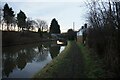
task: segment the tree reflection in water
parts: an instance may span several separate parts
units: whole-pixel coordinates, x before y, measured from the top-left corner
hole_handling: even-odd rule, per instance
[[[50,51],[52,59],[58,55],[60,50],[60,46],[55,45],[57,46],[52,46],[50,47]]]
[[[18,56],[16,60],[16,64],[18,68],[22,70],[26,65],[27,63],[27,57],[26,53],[22,51],[21,53],[18,53]]]
[[[5,75],[8,77],[11,72],[13,72],[13,70],[16,66],[15,61],[11,58],[10,57],[6,58],[3,62],[4,63],[3,66],[4,67],[2,72],[4,76]]]
[[[18,69],[22,71],[23,70],[24,70],[27,64],[30,63],[38,62],[42,62],[47,59],[49,53],[50,54],[51,54],[52,59],[58,55],[60,50],[60,46],[50,46],[50,44],[36,44],[38,45],[34,44],[36,45],[17,46],[19,47],[16,46],[14,47],[3,48],[2,53],[3,53],[2,55],[3,61],[2,59],[3,63],[3,66],[2,64],[3,68],[2,70],[3,76],[3,78],[7,77],[15,71],[12,70],[18,70]]]

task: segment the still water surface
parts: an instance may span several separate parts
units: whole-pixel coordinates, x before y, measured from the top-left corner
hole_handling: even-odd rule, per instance
[[[48,42],[44,43],[42,43],[27,45],[22,46],[24,45],[22,45],[10,47],[3,48],[2,55],[2,77],[5,78],[31,78],[34,74],[40,70],[46,65],[55,57],[62,51],[64,50],[65,46],[59,46],[59,45]]]

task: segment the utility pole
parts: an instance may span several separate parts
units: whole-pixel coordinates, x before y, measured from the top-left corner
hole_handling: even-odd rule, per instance
[[[73,22],[73,30],[75,30],[75,22]]]

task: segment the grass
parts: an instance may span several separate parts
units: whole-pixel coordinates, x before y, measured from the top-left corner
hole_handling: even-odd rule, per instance
[[[75,41],[68,41],[68,44],[63,52],[45,67],[40,71],[33,76],[33,78],[84,78],[85,76],[83,70],[84,70],[83,67],[84,67],[83,65],[82,58],[80,54],[80,51]]]
[[[83,56],[85,64],[85,73],[88,78],[103,78],[104,76],[104,70],[102,68],[101,64],[102,60],[99,59],[96,54],[93,53],[95,52],[93,52],[89,49],[88,48],[83,46],[82,44],[78,43],[78,45],[81,50],[81,52]]]
[[[94,54],[93,54],[91,50],[79,43],[77,43],[74,41],[68,41],[68,44],[65,49],[60,55],[55,58],[46,66],[41,70],[36,73],[33,77],[34,79],[39,78],[104,78],[104,71],[101,66],[101,62],[103,62]]]
[[[68,45],[62,53],[63,54],[58,55],[61,57],[53,58],[55,59],[51,61],[53,62],[51,62],[45,67],[43,68],[45,69],[43,69],[34,75],[33,78],[44,78],[42,77],[47,78],[53,77],[52,76],[52,74],[56,72],[54,72],[56,68],[57,66],[58,68],[58,64],[59,66],[62,62],[62,57],[63,59],[66,54],[64,53],[67,53],[70,49],[69,50],[70,44],[68,42]],[[54,66],[54,67],[51,66],[55,65]],[[57,61],[60,60],[59,62]],[[56,63],[57,63],[57,64],[56,65]],[[47,76],[46,77],[46,75],[47,75]]]

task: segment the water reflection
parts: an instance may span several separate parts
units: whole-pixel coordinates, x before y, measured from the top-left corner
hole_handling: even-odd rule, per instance
[[[2,62],[4,63],[3,66],[4,67],[3,70],[3,75],[6,75],[8,77],[11,72],[13,72],[13,68],[14,69],[16,65],[14,60],[9,57],[7,58]]]
[[[60,46],[51,46],[50,49],[50,51],[52,59],[58,55],[60,50]]]
[[[26,53],[22,51],[22,52],[18,54],[18,56],[16,60],[16,64],[19,69],[21,70],[26,66],[27,62],[27,54]]]
[[[37,44],[29,45],[19,46],[9,47],[3,48],[2,53],[2,59],[3,63],[2,68],[3,68],[2,70],[3,78],[9,77],[10,78],[16,78],[14,77],[20,78],[24,78],[22,77],[28,78],[33,77],[31,76],[35,74],[33,73],[36,73],[41,67],[41,69],[55,57],[59,54],[60,48],[60,46],[51,46],[51,44],[49,43],[40,43],[42,44]]]

